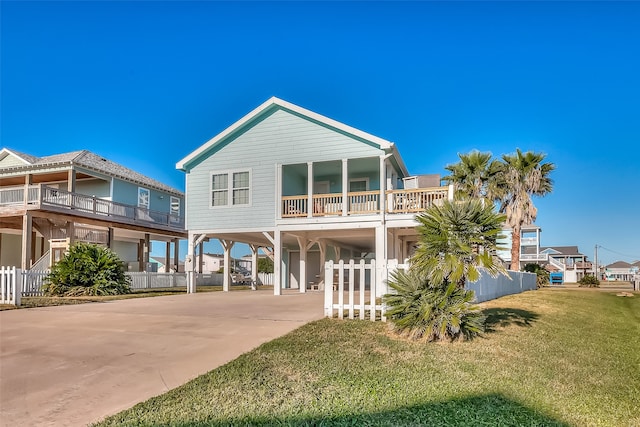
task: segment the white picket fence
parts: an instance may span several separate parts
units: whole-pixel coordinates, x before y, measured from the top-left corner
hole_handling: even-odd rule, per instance
[[[21,291],[22,280],[21,279],[22,275],[20,270],[13,267],[4,267],[0,267],[0,304],[7,304],[19,306],[22,294]]]
[[[372,259],[368,265],[362,259],[358,264],[352,260],[347,263],[341,260],[337,264],[332,261],[325,262],[325,276],[324,301],[325,317],[333,317],[355,319],[357,314],[357,318],[362,319],[368,318],[372,321],[379,320],[386,321],[386,309],[381,300],[383,295],[390,292],[387,282],[393,272],[399,269],[407,271],[409,267],[408,263],[400,264],[395,260],[389,260],[388,264],[378,264]],[[536,280],[536,275],[532,273],[508,271],[508,276],[502,275],[491,277],[487,272],[482,269],[478,281],[467,283],[464,288],[475,291],[475,302],[482,302],[498,298],[503,296],[537,289]]]
[[[325,317],[333,317],[337,314],[338,319],[346,317],[350,319],[358,318],[363,320],[368,317],[372,321],[379,320],[386,321],[385,308],[381,301],[381,297],[388,292],[387,279],[389,273],[398,269],[408,269],[408,264],[398,264],[396,260],[390,260],[388,264],[381,264],[377,265],[374,259],[367,264],[364,259],[357,263],[353,259],[346,263],[341,259],[337,264],[332,261],[325,262],[325,283],[324,287],[325,303]]]

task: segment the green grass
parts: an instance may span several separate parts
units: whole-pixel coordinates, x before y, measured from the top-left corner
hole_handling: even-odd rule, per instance
[[[80,304],[98,302],[104,302],[117,300],[152,297],[183,294],[187,291],[185,287],[179,287],[177,288],[161,288],[136,290],[128,294],[100,296],[72,297],[23,297],[21,300],[21,306],[17,307],[12,305],[0,305],[0,311],[21,308],[29,308]],[[215,292],[222,291],[222,286],[198,286],[196,289],[198,293],[203,292]],[[251,286],[234,285],[231,291],[242,290],[249,290]],[[270,286],[258,286],[258,289],[269,288],[273,288]]]
[[[630,298],[617,297],[612,293],[571,290],[541,290],[503,298],[484,304],[489,330],[482,338],[467,342],[424,344],[399,339],[389,332],[388,325],[378,322],[326,319],[308,324],[184,385],[105,420],[99,426],[129,425],[208,426],[248,425],[367,426],[640,426],[640,295]]]

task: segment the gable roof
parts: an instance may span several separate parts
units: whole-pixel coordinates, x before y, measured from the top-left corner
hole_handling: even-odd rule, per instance
[[[296,105],[275,97],[272,97],[195,150],[177,163],[176,168],[185,172],[189,165],[219,145],[223,144],[228,138],[234,135],[245,126],[252,123],[262,116],[270,113],[276,109],[281,109],[306,118],[312,121],[347,134],[357,139],[367,141],[376,145],[381,149],[392,153],[405,176],[409,175],[406,167],[398,152],[394,143],[352,127]]]
[[[25,162],[24,166],[16,166],[0,168],[0,170],[31,171],[47,167],[58,166],[70,166],[74,165],[126,181],[157,189],[174,195],[183,196],[183,193],[178,190],[105,158],[87,150],[82,150],[46,156],[40,157],[29,155],[5,148],[0,151],[0,156],[5,153],[11,154]]]
[[[551,246],[547,247],[541,247],[540,250],[543,251],[548,249],[553,250],[560,254],[565,255],[583,255],[583,254],[579,252],[578,246]]]
[[[631,268],[632,266],[633,265],[629,263],[624,261],[617,261],[613,263],[605,266],[605,268]]]

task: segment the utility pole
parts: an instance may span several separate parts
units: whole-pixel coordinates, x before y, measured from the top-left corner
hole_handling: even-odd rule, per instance
[[[598,246],[596,243],[594,250],[594,275],[598,281],[599,279],[600,281],[598,270]]]

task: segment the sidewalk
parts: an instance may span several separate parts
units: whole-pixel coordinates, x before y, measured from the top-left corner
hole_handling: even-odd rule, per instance
[[[0,313],[0,426],[75,426],[89,424],[180,385],[310,321],[323,318],[323,294],[319,292],[273,296],[272,291],[234,291],[229,293],[217,292],[123,300],[110,302],[4,311]]]

